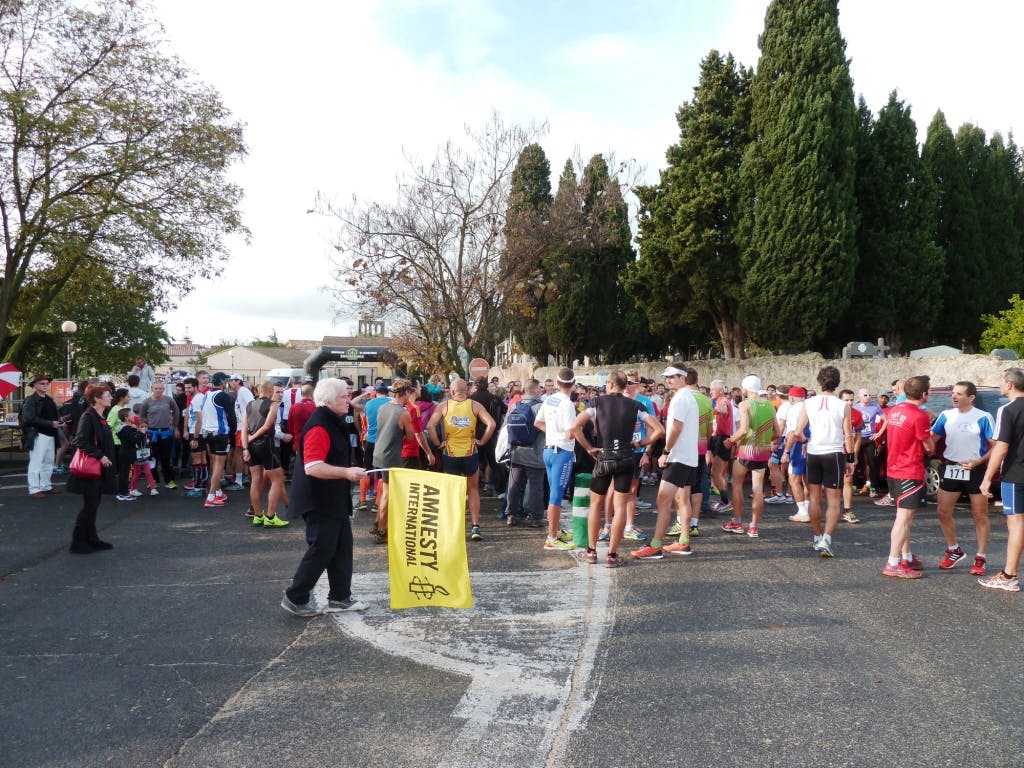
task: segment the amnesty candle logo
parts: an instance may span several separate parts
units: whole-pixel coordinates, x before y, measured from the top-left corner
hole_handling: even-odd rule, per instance
[[[391,608],[396,609],[426,606],[458,608],[472,608],[473,603],[465,541],[466,478],[410,469],[390,469],[389,473],[388,538]]]

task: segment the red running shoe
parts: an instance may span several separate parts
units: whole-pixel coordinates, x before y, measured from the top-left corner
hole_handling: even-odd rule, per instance
[[[945,570],[951,569],[956,565],[965,559],[965,554],[962,548],[958,546],[956,549],[946,549],[944,558],[939,562],[938,567]]]
[[[731,519],[721,525],[722,530],[729,533],[737,534],[741,534],[745,533],[744,525],[740,522]]]
[[[973,575],[982,576],[986,575],[986,558],[981,556],[976,556],[972,567],[970,568],[969,573]]]
[[[922,577],[922,573],[911,568],[906,561],[901,560],[899,564],[894,567],[887,562],[882,572],[884,576],[906,579],[917,579]]]

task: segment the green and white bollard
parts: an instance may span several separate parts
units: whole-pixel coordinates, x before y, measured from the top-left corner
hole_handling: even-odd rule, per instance
[[[572,506],[572,528],[575,546],[585,548],[588,544],[588,519],[590,502],[589,491],[592,475],[587,473],[579,473],[575,477]]]

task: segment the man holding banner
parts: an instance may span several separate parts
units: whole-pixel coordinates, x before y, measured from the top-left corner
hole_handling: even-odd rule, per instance
[[[318,382],[313,393],[315,407],[298,440],[288,516],[294,519],[300,515],[305,520],[308,548],[281,603],[284,609],[297,616],[308,617],[322,613],[365,610],[368,606],[352,596],[353,549],[351,484],[366,476],[365,469],[352,466],[351,441],[343,420],[349,409],[349,392],[347,383],[337,378],[326,378]],[[311,591],[326,569],[329,581],[328,604],[322,609],[311,601]]]

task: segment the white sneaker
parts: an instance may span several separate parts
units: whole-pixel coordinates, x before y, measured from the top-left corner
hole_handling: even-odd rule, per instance
[[[150,491],[149,495],[152,496],[156,496],[160,494],[156,488],[151,488]]]
[[[636,508],[644,510],[651,509],[653,505],[651,503],[638,499],[636,502]]]
[[[790,522],[801,523],[809,523],[810,521],[809,515],[803,515],[798,512],[795,514],[788,517]]]
[[[786,499],[785,496],[775,493],[765,498],[765,504],[775,504],[786,503]]]
[[[133,489],[129,492],[132,497],[141,497],[143,494],[139,491],[137,489]]]

